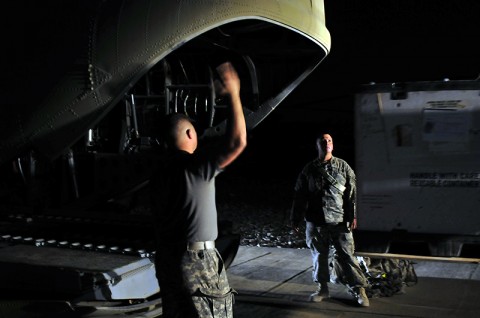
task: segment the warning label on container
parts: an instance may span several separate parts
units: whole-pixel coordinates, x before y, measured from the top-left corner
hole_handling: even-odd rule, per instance
[[[410,175],[410,187],[457,187],[476,188],[480,188],[480,172],[411,172]]]

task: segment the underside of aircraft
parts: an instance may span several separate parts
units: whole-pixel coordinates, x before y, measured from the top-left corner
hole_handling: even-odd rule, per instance
[[[174,0],[98,1],[56,1],[27,1],[9,10],[15,21],[25,21],[15,31],[18,54],[12,59],[10,85],[11,91],[2,110],[0,152],[0,274],[2,299],[29,300],[29,305],[21,310],[37,311],[54,304],[58,309],[92,316],[106,312],[129,313],[140,311],[161,312],[154,266],[153,231],[145,190],[163,148],[159,133],[161,118],[180,111],[195,120],[202,143],[213,142],[223,134],[226,124],[226,107],[213,88],[215,66],[226,60],[232,61],[241,78],[241,94],[248,131],[256,128],[322,61],[330,50],[330,37],[325,25],[323,1],[232,1],[178,1]],[[238,236],[228,232],[228,224],[220,224],[219,249],[228,267],[235,256],[239,242]]]

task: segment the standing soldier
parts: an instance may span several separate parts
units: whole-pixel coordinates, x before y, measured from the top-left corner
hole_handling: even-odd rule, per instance
[[[165,128],[166,138],[169,154],[164,167],[160,169],[151,180],[151,190],[153,209],[156,219],[157,246],[155,260],[156,272],[160,288],[164,318],[203,318],[212,317],[229,318],[233,317],[232,309],[233,295],[227,279],[225,267],[221,256],[214,245],[218,234],[215,198],[215,178],[242,153],[246,146],[246,125],[240,98],[240,81],[236,71],[228,61],[216,67],[220,78],[216,83],[217,94],[227,97],[230,112],[224,142],[208,149],[201,147],[197,148],[197,134],[194,125],[186,115],[176,113],[169,117]]]
[[[329,294],[327,282],[330,281],[329,260],[329,252],[331,245],[335,248],[338,264],[341,268],[346,279],[345,283],[359,305],[365,307],[369,306],[369,300],[365,291],[367,280],[354,254],[354,239],[351,231],[356,228],[356,211],[355,207],[356,193],[356,178],[353,170],[345,161],[332,155],[333,147],[333,141],[331,136],[325,133],[318,136],[316,140],[316,147],[318,151],[318,157],[304,166],[296,181],[294,199],[290,218],[293,229],[298,232],[298,224],[303,217],[306,222],[306,243],[311,251],[313,266],[313,281],[319,285],[317,291],[311,295],[311,301],[320,302],[324,298],[328,298]]]

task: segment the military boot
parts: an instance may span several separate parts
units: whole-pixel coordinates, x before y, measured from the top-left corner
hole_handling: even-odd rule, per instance
[[[323,299],[328,298],[329,298],[329,292],[327,283],[320,283],[322,284],[318,284],[318,287],[316,291],[312,294],[310,296],[309,300],[312,302],[321,302]]]

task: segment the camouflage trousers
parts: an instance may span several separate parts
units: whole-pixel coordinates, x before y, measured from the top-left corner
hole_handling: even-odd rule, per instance
[[[334,273],[342,272],[342,277],[334,277],[338,282],[346,285],[351,288],[358,287],[368,287],[368,282],[358,260],[354,255],[354,239],[352,233],[344,223],[337,224],[317,226],[310,222],[306,223],[306,242],[311,251],[313,267],[312,277],[314,282],[319,283],[325,283],[331,281]]]
[[[183,252],[173,251],[168,248],[163,248],[157,251],[156,260],[156,270],[162,298],[162,317],[167,318],[218,318],[233,318],[233,298],[234,290],[230,288],[222,258],[217,249],[200,250],[192,251],[183,249]]]

